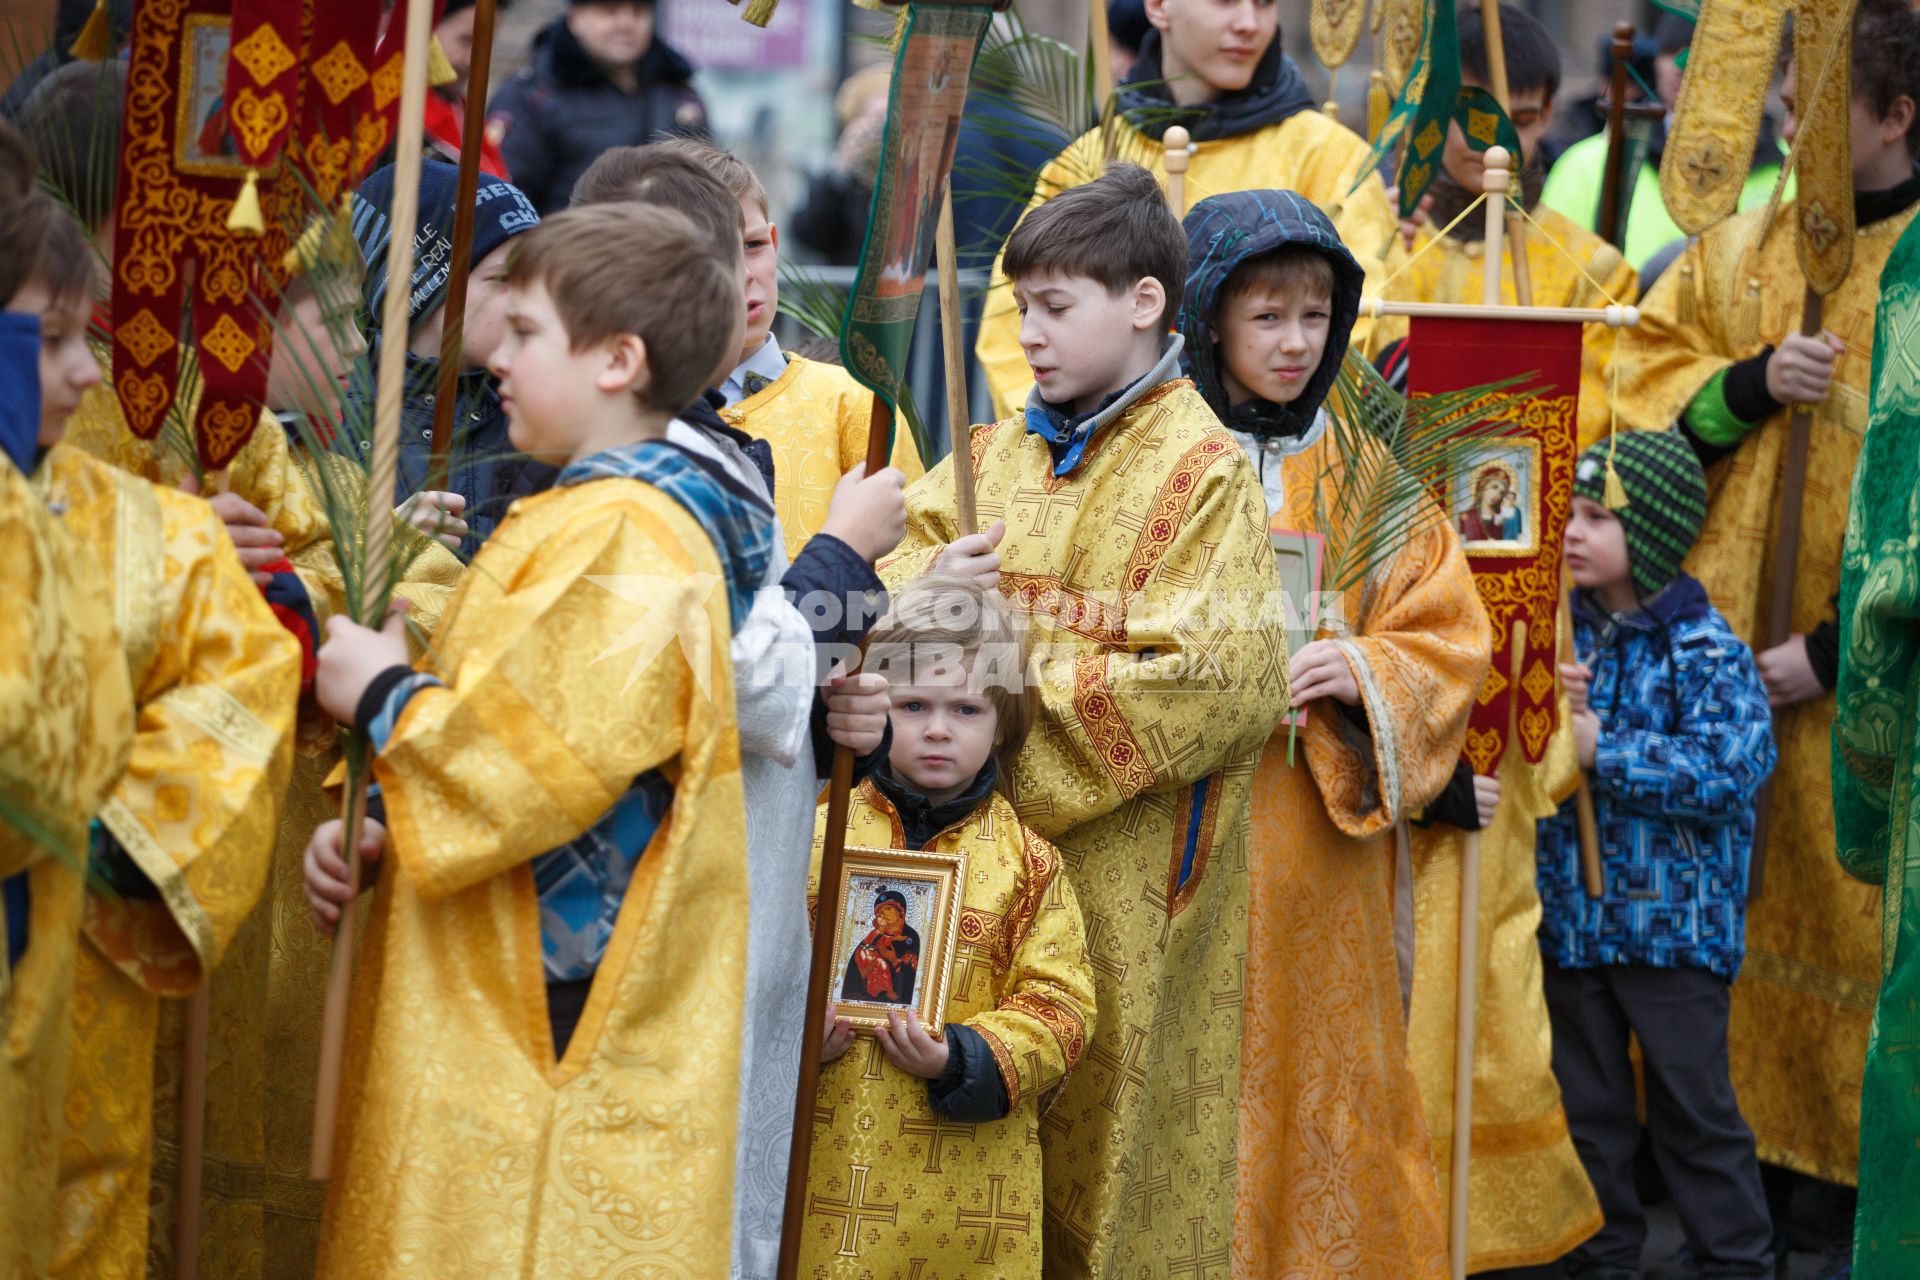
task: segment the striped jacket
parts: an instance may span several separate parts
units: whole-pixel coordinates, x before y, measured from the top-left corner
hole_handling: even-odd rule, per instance
[[[1575,643],[1593,675],[1589,701],[1601,722],[1591,780],[1601,842],[1604,894],[1593,900],[1585,891],[1572,801],[1540,824],[1536,857],[1543,914],[1538,936],[1547,962],[1569,969],[1622,964],[1705,969],[1732,981],[1741,963],[1755,796],[1777,762],[1768,702],[1750,650],[1730,630],[1697,581],[1684,575],[1630,615],[1607,616],[1581,591],[1574,600]]]

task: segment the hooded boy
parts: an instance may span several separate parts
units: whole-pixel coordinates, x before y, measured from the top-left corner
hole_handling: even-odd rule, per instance
[[[1396,945],[1396,898],[1410,895],[1410,879],[1397,865],[1394,826],[1444,787],[1460,750],[1469,709],[1488,666],[1488,624],[1457,536],[1436,507],[1360,583],[1311,603],[1315,639],[1291,654],[1294,705],[1307,711],[1292,764],[1284,725],[1260,757],[1253,788],[1234,1266],[1235,1275],[1329,1274],[1389,1278],[1444,1275],[1442,1216],[1418,1094],[1409,1065]],[[1186,217],[1190,275],[1180,321],[1196,386],[1254,464],[1265,492],[1271,531],[1315,534],[1336,545],[1354,537],[1365,512],[1339,510],[1341,479],[1359,436],[1334,422],[1325,404],[1347,347],[1365,276],[1326,216],[1298,192],[1272,190],[1208,197]]]
[[[507,418],[486,364],[504,329],[504,271],[514,238],[538,226],[539,216],[525,194],[509,183],[482,174],[478,184],[456,404],[449,443],[448,489],[465,504],[430,499],[453,513],[447,529],[460,535],[458,552],[470,559],[516,498],[546,487],[555,472],[520,455],[507,438]],[[407,354],[402,408],[401,447],[393,501],[425,500],[449,274],[459,171],[453,166],[429,159],[422,164],[419,215],[408,307]],[[371,401],[379,344],[388,338],[379,328],[388,283],[386,261],[394,183],[392,165],[372,173],[355,194],[352,207],[353,235],[370,267],[363,290],[371,327],[368,355],[355,381],[355,393]]]
[[[1394,248],[1393,220],[1379,176],[1359,174],[1369,150],[1365,140],[1320,111],[1295,62],[1283,52],[1273,0],[1147,0],[1145,11],[1152,28],[1117,93],[1118,117],[1078,137],[1041,172],[1029,209],[1099,176],[1107,160],[1124,159],[1143,165],[1164,179],[1163,133],[1176,122],[1189,130],[1193,142],[1185,189],[1189,204],[1209,195],[1260,188],[1286,187],[1333,211],[1334,223],[1369,273]],[[1032,381],[1018,345],[1019,321],[1009,283],[997,259],[976,351],[987,376],[997,417],[1016,411]]]

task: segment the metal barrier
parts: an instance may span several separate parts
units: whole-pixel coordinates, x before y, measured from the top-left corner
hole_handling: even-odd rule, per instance
[[[907,367],[907,384],[928,433],[926,465],[933,466],[950,448],[951,435],[947,408],[936,272],[928,270]],[[972,425],[992,420],[991,401],[984,374],[973,351],[990,273],[976,268],[960,271],[963,341],[968,382],[968,402]],[[791,270],[844,294],[851,290],[857,268],[799,264]],[[811,334],[784,311],[776,319],[774,330],[783,347],[790,349]]]

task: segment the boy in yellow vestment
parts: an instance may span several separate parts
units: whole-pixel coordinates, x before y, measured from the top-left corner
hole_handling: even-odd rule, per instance
[[[1920,181],[1912,151],[1920,76],[1911,11],[1902,0],[1866,0],[1856,10],[1852,48],[1851,158],[1856,228],[1850,270],[1824,303],[1820,335],[1799,334],[1805,292],[1796,250],[1797,204],[1732,216],[1692,243],[1647,296],[1640,325],[1620,339],[1622,426],[1662,430],[1677,421],[1708,470],[1710,513],[1687,564],[1738,637],[1752,646],[1771,700],[1779,755],[1765,846],[1752,854],[1760,875],[1746,920],[1747,958],[1732,992],[1729,1050],[1732,1081],[1763,1161],[1846,1184],[1857,1178],[1861,1073],[1881,969],[1879,888],[1852,881],[1836,862],[1830,748],[1838,654],[1835,611],[1850,486],[1867,424],[1870,367],[1882,267],[1920,207]],[[1811,407],[1810,450],[1796,563],[1775,565],[1788,425],[1795,404]],[[1792,574],[1791,636],[1769,648],[1765,617],[1774,577]],[[1784,85],[1789,138],[1797,127],[1795,107],[1813,72],[1794,66]]]
[[[990,586],[933,576],[906,586],[872,636],[866,667],[888,679],[893,733],[888,762],[857,788],[848,814],[848,844],[965,854],[960,936],[938,1040],[921,1025],[908,997],[872,1037],[859,1040],[830,1004],[809,1177],[809,1210],[800,1260],[804,1275],[901,1280],[918,1275],[984,1275],[1038,1280],[1042,1273],[1042,1111],[1051,1093],[1081,1060],[1094,1016],[1094,984],[1078,902],[1055,847],[1022,825],[1003,787],[1034,716],[1020,635]],[[896,994],[886,973],[855,992]],[[891,900],[882,890],[874,903],[847,904],[885,914]],[[826,809],[816,836],[815,893]],[[921,967],[914,983],[936,983],[939,974]]]
[[[714,923],[734,916],[747,891],[747,859],[729,638],[751,608],[774,543],[771,512],[662,437],[739,339],[739,274],[684,216],[665,209],[612,206],[568,211],[528,234],[509,268],[509,333],[493,357],[516,448],[563,467],[554,489],[520,501],[479,551],[419,671],[411,668],[398,618],[378,632],[334,618],[315,686],[323,707],[369,733],[386,822],[368,826],[367,852],[391,838],[356,978],[338,1138],[317,1271],[325,1277],[490,1275],[528,1270],[558,1278],[676,1267],[687,1275],[723,1275],[729,1264],[745,939]],[[326,824],[307,851],[309,896],[324,924],[348,896],[338,823]],[[604,262],[619,261],[652,286],[637,293]]]
[[[1488,664],[1487,621],[1455,531],[1423,497],[1396,546],[1352,584],[1329,584],[1317,600],[1304,579],[1289,597],[1314,639],[1290,656],[1292,700],[1306,711],[1296,760],[1289,728],[1277,730],[1254,774],[1234,1275],[1330,1274],[1392,1280],[1445,1274],[1443,1218],[1407,1046],[1395,943],[1395,906],[1412,888],[1396,870],[1395,825],[1444,786],[1460,750],[1470,705]],[[1350,469],[1388,467],[1376,440],[1334,419],[1325,406],[1359,308],[1363,273],[1324,214],[1293,191],[1258,191],[1206,198],[1186,218],[1190,273],[1180,322],[1196,383],[1260,475],[1274,538],[1308,546],[1330,573],[1369,519],[1393,521],[1380,510],[1340,510]]]
[[[1392,213],[1378,174],[1363,172],[1369,149],[1365,140],[1320,111],[1296,64],[1282,50],[1276,3],[1222,3],[1218,0],[1148,0],[1145,11],[1153,28],[1117,92],[1117,118],[1080,136],[1040,172],[1030,210],[1063,191],[1097,178],[1108,159],[1127,160],[1164,173],[1163,134],[1173,123],[1188,128],[1193,142],[1184,188],[1187,207],[1207,196],[1251,189],[1291,188],[1327,211],[1372,280],[1395,246]],[[1020,320],[1003,259],[996,262],[976,351],[988,379],[997,416],[1017,412],[1033,379],[1021,357]]]
[[[1186,279],[1186,242],[1150,172],[1124,164],[1034,210],[1008,240],[1007,265],[1024,316],[1020,339],[1038,383],[1023,415],[974,429],[971,440],[979,512],[989,531],[964,537],[956,522],[951,458],[908,491],[908,535],[883,575],[897,587],[938,561],[946,570],[996,579],[1007,603],[1030,616],[1039,670],[1037,724],[1012,769],[1020,821],[1059,847],[1086,918],[1099,1013],[1085,1054],[1042,1126],[1049,1276],[1167,1275],[1187,1259],[1227,1258],[1232,1247],[1236,1112],[1240,1073],[1242,962],[1247,946],[1247,815],[1257,755],[1288,706],[1284,632],[1267,598],[1275,583],[1264,503],[1251,464],[1178,368],[1182,341],[1165,333]]]
[[[1535,933],[1542,909],[1535,881],[1535,824],[1569,794],[1577,776],[1569,718],[1564,716],[1543,760],[1533,765],[1509,751],[1496,777],[1475,777],[1465,762],[1410,835],[1415,891],[1414,973],[1409,1013],[1409,1042],[1444,1196],[1451,1176],[1460,871],[1467,830],[1480,834],[1479,935],[1486,959],[1477,997],[1474,1127],[1469,1169],[1469,1270],[1546,1264],[1600,1228],[1601,1213],[1570,1136],[1550,1062],[1547,1011]],[[1525,257],[1534,305],[1590,307],[1637,297],[1637,276],[1612,245],[1535,202],[1542,187],[1538,145],[1551,123],[1561,66],[1552,39],[1532,16],[1505,4],[1501,10],[1509,104],[1522,149],[1521,195],[1540,228],[1527,228]],[[1456,123],[1451,127],[1428,211],[1433,224],[1417,233],[1417,254],[1384,288],[1385,297],[1408,301],[1478,303],[1484,282],[1484,217],[1477,210],[1436,243],[1437,234],[1479,193],[1484,165]],[[1579,394],[1579,440],[1584,444],[1608,431],[1611,414],[1608,370],[1615,330],[1596,323],[1586,327]],[[1463,82],[1483,88],[1491,81],[1482,15],[1468,7],[1458,16]],[[1391,381],[1404,382],[1405,363],[1420,356],[1401,343],[1381,360]],[[1407,321],[1389,318],[1374,328],[1374,345],[1404,339]],[[1500,265],[1503,302],[1519,302],[1511,260]],[[1474,794],[1496,798],[1483,821]]]
[[[299,678],[299,647],[274,618],[207,503],[134,477],[60,442],[66,420],[101,374],[87,344],[93,254],[77,224],[62,218],[41,249],[41,273],[15,298],[15,308],[39,314],[43,331],[41,445],[47,450],[35,480],[110,586],[138,718],[131,759],[101,813],[90,851],[90,872],[108,888],[86,895],[83,940],[77,955],[51,1266],[53,1275],[131,1277],[145,1273],[154,1056],[161,997],[186,997],[206,980],[256,901],[265,876],[287,775]]]
[[[34,159],[12,129],[0,124],[0,224],[10,229],[0,251],[0,392],[0,596],[7,604],[0,612],[0,685],[0,891],[4,897],[5,968],[0,970],[0,1162],[9,1172],[0,1190],[0,1275],[40,1276],[49,1266],[74,962],[83,909],[82,865],[89,824],[124,769],[134,729],[133,706],[107,586],[81,546],[63,530],[21,468],[32,466],[42,415],[40,367],[43,352],[40,316],[11,309],[22,286],[40,271],[40,249],[49,227],[68,217],[37,184]]]
[[[1539,201],[1546,171],[1538,145],[1551,126],[1562,71],[1552,38],[1536,19],[1511,5],[1500,6],[1510,111],[1522,151],[1518,196],[1539,227],[1525,227],[1525,263],[1530,282],[1531,306],[1595,307],[1634,302],[1638,296],[1637,274],[1613,245]],[[1477,210],[1444,237],[1438,234],[1480,194],[1484,163],[1456,122],[1450,125],[1440,170],[1422,203],[1424,225],[1413,233],[1413,257],[1382,286],[1382,297],[1398,301],[1478,303],[1483,299],[1485,219]],[[1607,375],[1617,332],[1603,323],[1585,326],[1580,395],[1579,440],[1583,447],[1609,430],[1611,404]],[[1462,80],[1466,87],[1487,88],[1491,80],[1482,17],[1477,8],[1464,7],[1458,17]],[[1367,339],[1368,350],[1377,354],[1407,335],[1408,320],[1391,316],[1376,323]],[[1520,301],[1511,261],[1501,266],[1501,302],[1513,306]]]
[[[755,172],[731,153],[698,140],[671,139],[652,145],[696,159],[726,186],[741,206],[746,264],[746,334],[733,369],[718,386],[726,406],[719,415],[730,426],[769,443],[779,481],[773,494],[790,558],[827,524],[829,505],[842,478],[863,467],[874,397],[841,367],[782,351],[770,330],[779,305],[779,230],[770,220],[766,191]],[[889,463],[911,484],[925,471],[911,432],[896,429]]]

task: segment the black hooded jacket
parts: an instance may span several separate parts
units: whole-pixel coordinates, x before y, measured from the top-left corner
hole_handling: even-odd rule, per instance
[[[573,36],[562,16],[536,35],[532,62],[497,90],[488,108],[488,130],[504,133],[499,146],[513,180],[544,217],[567,207],[575,181],[602,152],[615,147],[644,144],[663,134],[708,135],[706,106],[691,85],[692,64],[656,35],[638,65],[638,88],[630,93],[616,86]]]
[[[1227,426],[1256,436],[1299,435],[1308,428],[1331,389],[1357,320],[1364,273],[1325,214],[1298,193],[1286,190],[1258,190],[1211,196],[1196,204],[1184,220],[1189,256],[1186,289],[1179,320],[1189,366],[1198,390]],[[1231,406],[1215,332],[1216,316],[1227,281],[1241,264],[1289,245],[1309,247],[1329,259],[1335,279],[1327,343],[1322,358],[1295,401],[1279,406],[1259,399]]]
[[[1118,107],[1135,128],[1157,141],[1172,124],[1187,126],[1194,142],[1241,136],[1282,121],[1299,112],[1314,109],[1317,104],[1297,65],[1285,53],[1277,30],[1246,88],[1222,94],[1208,104],[1176,108],[1163,70],[1160,32],[1152,29],[1140,49],[1138,57],[1118,90]]]

